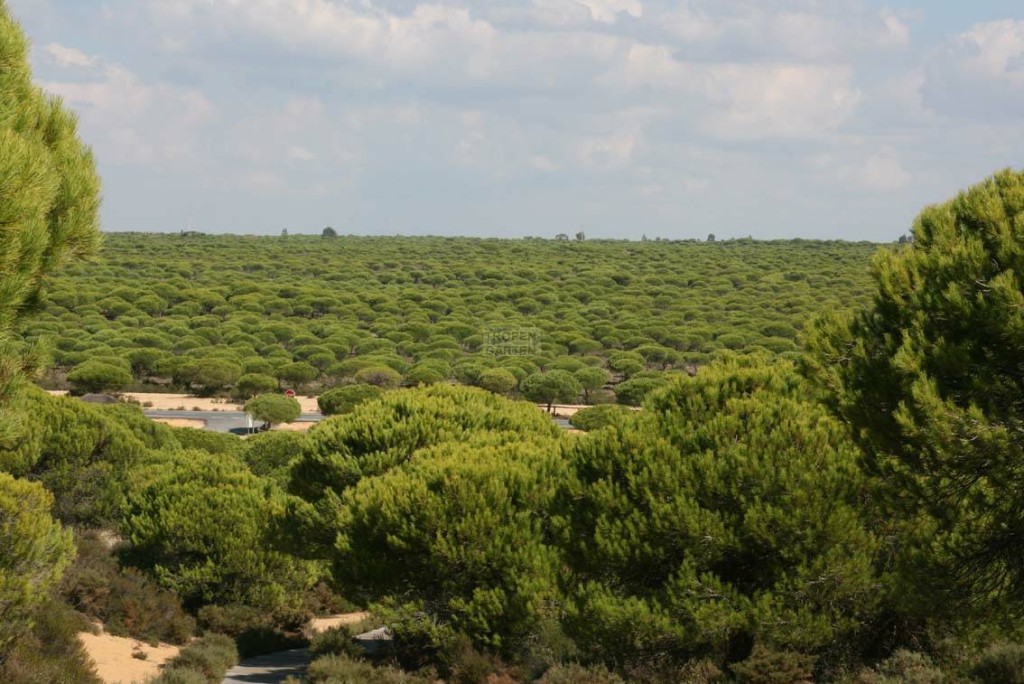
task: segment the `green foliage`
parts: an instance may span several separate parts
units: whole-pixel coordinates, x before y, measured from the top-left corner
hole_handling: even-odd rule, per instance
[[[45,95],[33,83],[28,61],[28,42],[5,6],[0,5],[0,61],[4,66],[0,84],[0,175],[0,225],[4,226],[0,248],[4,265],[0,296],[0,330],[9,331],[24,312],[39,305],[43,280],[65,262],[94,254],[100,240],[98,228],[99,183],[91,153],[77,138],[76,119],[57,99]]]
[[[794,652],[772,651],[760,647],[755,649],[745,661],[733,664],[731,668],[735,681],[739,684],[788,684],[813,681],[813,676],[816,657]]]
[[[123,366],[102,360],[89,360],[75,367],[68,375],[68,381],[75,392],[80,394],[109,392],[122,390],[133,382],[133,378],[131,372]]]
[[[272,392],[278,388],[278,381],[269,375],[254,373],[250,373],[240,377],[234,386],[232,394],[238,399],[247,400],[252,398],[261,394]]]
[[[334,655],[347,656],[351,658],[357,658],[365,652],[364,648],[354,640],[355,634],[349,627],[343,625],[328,629],[314,636],[309,647],[310,652],[315,656]]]
[[[197,389],[201,394],[212,394],[222,390],[236,383],[242,375],[242,370],[241,366],[228,359],[211,357],[188,363],[179,369],[179,378],[190,387]]]
[[[1016,643],[998,643],[990,646],[981,654],[971,668],[969,673],[982,684],[1024,684],[1024,645]]]
[[[569,420],[572,427],[588,432],[614,425],[620,425],[634,417],[634,412],[626,407],[613,404],[608,404],[580,409]]]
[[[53,397],[34,389],[20,395],[18,404],[25,423],[24,438],[11,450],[0,449],[0,470],[40,481],[56,496],[56,514],[64,522],[95,527],[113,522],[117,516],[125,470],[153,449],[180,448],[170,429],[156,424],[144,417],[138,409],[130,406],[94,406],[71,398]]]
[[[858,517],[862,480],[856,466],[856,451],[841,427],[807,399],[809,392],[790,365],[726,359],[691,378],[681,377],[649,399],[644,411],[631,423],[589,434],[572,448],[574,477],[566,485],[561,504],[566,525],[561,534],[569,564],[574,570],[567,626],[585,652],[608,662],[626,663],[647,660],[685,662],[687,658],[709,656],[726,663],[744,660],[754,645],[813,654],[857,630],[872,610],[877,583],[871,568],[877,544]]]
[[[129,489],[120,527],[128,545],[121,554],[127,564],[150,572],[164,588],[175,591],[189,608],[213,602],[229,603],[238,602],[271,609],[298,600],[315,579],[312,568],[272,549],[269,538],[273,517],[284,508],[283,495],[269,483],[252,474],[244,464],[232,458],[191,451],[160,456],[130,472]]]
[[[319,372],[315,367],[308,363],[304,362],[295,362],[285,365],[277,369],[276,376],[280,381],[297,386],[301,386],[311,382],[319,376]]]
[[[411,460],[417,451],[431,446],[464,442],[481,439],[494,446],[519,443],[525,440],[554,440],[560,435],[559,429],[530,404],[511,402],[480,390],[441,385],[419,389],[388,392],[378,401],[360,404],[352,413],[323,421],[308,437],[307,447],[302,457],[294,465],[290,490],[315,506],[326,505],[321,523],[333,529],[337,496],[366,477],[378,476]],[[321,536],[310,530],[308,540],[317,539]],[[303,515],[314,515],[313,510],[305,506]],[[334,532],[329,535],[333,546]]]
[[[520,385],[520,389],[524,397],[531,401],[547,405],[549,412],[554,403],[560,402],[567,403],[576,401],[582,391],[582,387],[577,377],[568,371],[560,370],[554,370],[546,372],[536,373],[527,377]]]
[[[599,666],[586,667],[576,664],[569,664],[565,665],[556,665],[550,669],[538,680],[538,684],[625,684],[621,677]]]
[[[481,372],[476,383],[480,387],[488,391],[501,395],[507,395],[516,389],[519,383],[515,375],[507,369],[503,368],[486,369]]]
[[[590,391],[600,389],[608,382],[608,373],[601,368],[593,367],[585,367],[574,370],[574,374],[584,392],[585,401],[590,403]]]
[[[548,605],[558,596],[552,581],[558,561],[553,549],[544,543],[544,531],[537,513],[549,505],[562,463],[543,449],[508,446],[497,448],[477,447],[472,442],[464,447],[446,446],[419,451],[408,466],[394,469],[377,477],[366,478],[343,496],[338,516],[338,535],[332,560],[334,578],[345,588],[370,601],[413,592],[425,611],[442,618],[483,646],[510,649],[532,632]]]
[[[230,434],[190,428],[173,428],[174,437],[183,449],[193,449],[203,451],[212,454],[239,456],[248,448],[248,444],[237,436]]]
[[[1024,359],[1018,352],[1024,340],[1024,223],[1024,173],[1004,171],[944,204],[927,208],[915,221],[913,244],[878,252],[872,272],[877,288],[872,304],[854,314],[824,316],[808,335],[811,354],[807,370],[829,393],[832,409],[851,425],[863,451],[865,469],[875,477],[873,497],[893,543],[894,566],[901,580],[892,594],[905,610],[962,619],[973,606],[990,615],[991,610],[1019,607],[1024,595],[1024,564],[1016,550],[1024,519],[1019,486],[1024,477],[1024,395],[1020,390]]]
[[[306,640],[300,630],[302,626],[294,617],[285,614],[269,613],[265,610],[238,604],[224,606],[214,605],[205,606],[198,611],[199,622],[205,633],[214,633],[227,635],[234,639],[241,659],[298,648],[306,645]]]
[[[397,371],[387,366],[367,366],[357,371],[354,376],[357,383],[373,385],[382,388],[394,388],[399,386],[402,381],[402,375]]]
[[[178,599],[174,594],[157,588],[148,577],[131,568],[121,569],[102,536],[95,533],[82,533],[77,540],[77,556],[64,576],[61,586],[61,596],[76,610],[93,620],[103,623],[105,631],[113,635],[131,637],[148,642],[186,643],[195,631],[195,621],[184,612]]]
[[[194,641],[164,666],[163,674],[151,682],[151,684],[192,684],[193,681],[211,684],[219,684],[228,670],[238,662],[238,652],[234,642],[230,637],[219,634],[211,634]]]
[[[78,637],[79,632],[87,631],[91,627],[84,618],[56,600],[46,600],[35,613],[33,625],[30,630],[22,633],[5,649],[0,649],[0,680],[6,684],[103,684],[95,672],[95,668]]]
[[[318,407],[325,416],[330,416],[350,413],[361,403],[378,398],[383,394],[383,390],[377,386],[365,384],[357,384],[344,386],[329,390],[318,397]]]
[[[952,680],[933,661],[929,656],[921,653],[903,650],[899,650],[876,667],[862,672],[853,681],[857,684],[945,684]]]
[[[3,551],[0,555],[0,663],[15,639],[31,628],[35,612],[47,599],[50,591],[60,580],[65,569],[75,554],[71,534],[63,529],[51,516],[52,496],[40,485],[16,479],[0,472],[0,547]]]
[[[291,461],[302,453],[306,443],[306,437],[303,433],[282,431],[283,432],[268,432],[252,436],[243,442],[244,447],[241,456],[252,472],[262,477],[268,477],[286,487],[289,477],[288,467]]]
[[[620,404],[628,406],[638,406],[642,405],[647,396],[656,390],[665,387],[668,383],[667,378],[660,377],[635,377],[620,383],[615,386],[616,401]]]
[[[523,359],[492,356],[485,339],[490,329],[527,328],[539,331],[537,355],[563,363],[542,368],[577,371],[563,364],[566,359],[629,376],[649,368],[659,370],[703,364],[708,354],[727,346],[786,349],[807,320],[820,311],[846,308],[866,300],[871,245],[815,242],[722,242],[711,248],[703,243],[594,241],[557,245],[550,241],[510,241],[432,238],[295,237],[285,240],[233,236],[112,234],[107,237],[102,262],[56,276],[50,304],[27,330],[31,341],[48,335],[58,341],[56,383],[77,364],[101,354],[130,358],[138,383],[149,383],[153,377],[174,380],[182,389],[192,383],[187,369],[208,359],[239,366],[244,374],[271,375],[312,392],[365,371],[362,377],[390,387],[402,384],[400,375],[424,362],[441,359],[455,369],[468,362],[481,369],[506,368],[516,375]],[[412,380],[435,381],[446,369],[420,367]],[[236,395],[242,400],[271,389],[264,384]],[[479,372],[458,381],[479,385]],[[806,276],[792,281],[783,275],[798,270]]]
[[[264,422],[268,427],[274,424],[293,422],[301,416],[301,408],[299,402],[292,398],[276,394],[264,394],[248,401],[245,405],[244,410],[255,419]]]
[[[331,560],[334,578],[348,592],[370,601],[401,597],[418,601],[421,608],[469,634],[477,643],[509,649],[527,636],[555,598],[556,553],[544,543],[542,521],[537,515],[550,501],[563,468],[558,449],[559,430],[530,404],[510,402],[484,391],[440,385],[422,389],[390,392],[378,401],[358,406],[353,413],[323,422],[310,436],[306,453],[293,467],[292,489],[309,503],[293,510],[293,524],[303,530],[304,551],[318,553]]]
[[[407,673],[395,668],[385,667],[377,667],[367,662],[345,656],[330,655],[315,659],[310,665],[305,677],[310,684],[432,684],[432,679]]]

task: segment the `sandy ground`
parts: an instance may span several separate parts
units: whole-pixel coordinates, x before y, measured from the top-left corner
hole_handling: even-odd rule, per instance
[[[153,418],[154,422],[160,423],[171,427],[180,428],[204,429],[206,425],[206,421],[202,420],[184,419],[175,419]]]
[[[153,405],[145,407],[155,410],[178,410],[184,406],[183,410],[216,411],[243,411],[243,405],[229,399],[220,399],[200,398],[182,394],[142,393],[123,394],[125,398],[136,400],[145,406],[148,402]],[[300,404],[303,413],[314,413],[319,411],[316,397],[296,397]]]
[[[310,630],[314,632],[322,632],[337,626],[356,624],[370,618],[370,613],[366,612],[358,612],[314,619],[310,623]]]
[[[165,410],[228,411],[235,412],[244,410],[242,405],[229,399],[201,398],[183,394],[145,393],[130,393],[122,395],[125,399],[132,399],[154,410]],[[578,411],[589,406],[583,405],[555,405],[552,412],[556,417],[569,418]],[[317,413],[319,409],[316,397],[295,397],[299,402],[303,413]],[[61,391],[50,391],[55,395],[66,395]],[[546,411],[546,406],[538,405],[539,410]]]
[[[272,427],[271,431],[281,431],[304,432],[309,430],[319,423],[312,422],[297,422],[290,424],[279,424]]]
[[[151,647],[144,643],[134,639],[117,637],[105,634],[95,635],[88,633],[80,633],[79,638],[93,661],[100,679],[107,684],[140,684],[160,674],[160,667],[179,653],[179,647],[162,644],[157,647]],[[132,657],[135,652],[145,653],[146,659]]]

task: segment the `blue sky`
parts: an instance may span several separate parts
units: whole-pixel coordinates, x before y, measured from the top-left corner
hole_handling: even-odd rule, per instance
[[[343,233],[541,236],[583,230],[591,237],[788,237],[892,240],[908,229],[918,211],[1005,166],[1021,167],[1024,153],[1024,3],[1004,1],[732,0],[6,0],[33,40],[33,64],[39,85],[62,96],[80,115],[82,136],[94,148],[104,177],[104,229],[254,233],[317,232],[328,224]]]

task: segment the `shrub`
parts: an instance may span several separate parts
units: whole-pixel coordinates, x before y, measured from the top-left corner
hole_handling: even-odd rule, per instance
[[[587,667],[577,664],[560,664],[551,668],[538,680],[537,684],[625,684],[624,679],[600,666]]]
[[[904,650],[899,650],[873,669],[863,671],[855,679],[856,684],[943,684],[949,680],[943,671],[934,664],[930,657],[921,653]]]
[[[777,651],[756,647],[749,658],[731,666],[735,681],[739,684],[788,684],[812,681],[816,657],[795,652]]]
[[[667,385],[667,379],[660,377],[636,377],[617,384],[614,389],[617,403],[628,406],[638,406],[642,405],[646,397],[654,391]]]
[[[165,665],[165,675],[170,676],[184,677],[186,682],[191,678],[194,679],[194,675],[182,675],[181,671],[196,673],[204,677],[209,684],[219,684],[227,671],[238,662],[239,656],[235,643],[230,637],[220,634],[210,634],[195,641],[185,648],[173,659]],[[154,684],[167,684],[176,680],[165,680],[158,678]]]
[[[318,399],[318,407],[325,416],[330,416],[350,413],[360,404],[380,397],[383,391],[379,386],[366,384],[357,384],[336,388],[323,393]]]
[[[244,410],[255,419],[264,422],[267,429],[275,424],[293,422],[301,416],[301,407],[298,401],[287,396],[272,394],[265,394],[252,399],[245,404]]]
[[[184,449],[197,449],[211,454],[226,455],[240,455],[245,448],[245,442],[235,435],[191,428],[174,428],[174,436]]]
[[[209,678],[201,671],[189,669],[178,669],[166,670],[158,677],[149,681],[148,684],[211,684]]]
[[[195,621],[184,612],[176,595],[158,588],[149,578],[131,568],[121,569],[105,543],[97,533],[87,533],[80,535],[77,546],[78,552],[76,559],[65,575],[61,587],[61,593],[72,606],[88,617],[103,623],[107,632],[120,636],[129,636],[148,642],[163,641],[174,644],[184,644],[194,633]]]
[[[606,404],[578,410],[568,421],[575,428],[590,432],[611,425],[617,425],[633,417],[634,411],[627,407],[614,404]]]
[[[310,652],[317,656],[332,655],[355,658],[363,654],[364,650],[354,639],[355,633],[348,627],[343,625],[326,630],[314,636],[310,644]]]
[[[310,664],[305,677],[310,684],[431,684],[434,680],[430,678],[404,672],[396,668],[384,667],[376,667],[364,661],[355,660],[349,657],[329,655],[315,660]]]
[[[272,610],[290,601],[301,601],[302,594],[315,580],[314,567],[273,549],[269,542],[275,513],[284,508],[284,495],[269,482],[252,474],[243,462],[195,450],[161,455],[130,473],[121,527],[127,543],[120,553],[127,563],[151,573],[164,588],[176,591],[188,608],[197,608],[208,603],[244,603]]]
[[[88,360],[73,369],[67,376],[68,381],[71,385],[73,393],[78,394],[96,393],[122,390],[133,382],[132,374],[127,368],[100,360]]]
[[[234,638],[241,658],[249,658],[254,656],[288,650],[306,645],[307,641],[300,630],[306,620],[280,614],[270,614],[255,608],[239,604],[232,604],[225,606],[204,606],[198,613],[200,626],[207,632],[224,634]]]
[[[247,373],[239,378],[232,389],[232,396],[241,400],[247,400],[264,393],[270,392],[278,388],[279,383],[274,377],[260,373]]]
[[[91,627],[84,618],[56,600],[52,600],[43,604],[34,616],[36,622],[29,631],[21,633],[0,656],[0,682],[7,684],[37,684],[50,682],[64,684],[103,684],[96,674],[92,662],[77,635]]]
[[[692,378],[681,377],[649,399],[643,412],[619,430],[600,430],[574,441],[571,454],[574,477],[568,477],[558,501],[567,526],[560,534],[567,564],[578,573],[567,609],[567,628],[584,652],[611,664],[659,659],[681,664],[697,653],[724,661],[745,659],[737,645],[763,639],[783,650],[814,653],[836,639],[856,632],[873,611],[878,582],[872,569],[877,542],[858,516],[863,475],[857,469],[857,451],[840,423],[830,418],[822,407],[807,400],[808,388],[791,365],[750,358],[725,358]]]
[[[982,653],[971,668],[970,674],[983,684],[1024,684],[1024,645],[1016,643],[999,643],[991,646]]]
[[[0,661],[5,650],[14,639],[31,626],[34,612],[47,599],[50,591],[60,580],[74,553],[73,537],[51,515],[53,497],[39,484],[16,479],[4,473],[0,473]]]
[[[257,434],[243,441],[242,458],[254,474],[264,477],[269,477],[282,484],[286,484],[288,479],[288,466],[291,460],[300,454],[306,441],[306,435],[298,432],[289,432],[284,431]]]
[[[402,376],[398,371],[386,366],[371,366],[360,369],[356,372],[354,377],[357,382],[361,384],[368,384],[383,388],[396,388],[402,383]]]

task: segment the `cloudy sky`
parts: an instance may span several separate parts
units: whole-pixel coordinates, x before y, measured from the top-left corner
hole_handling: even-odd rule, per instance
[[[6,0],[32,38],[36,80],[80,112],[82,134],[96,152],[105,183],[104,229],[260,233],[317,232],[329,224],[343,233],[544,236],[583,230],[591,237],[790,237],[892,240],[908,229],[918,210],[1005,166],[1024,167],[1024,3],[1012,0],[405,0]]]

